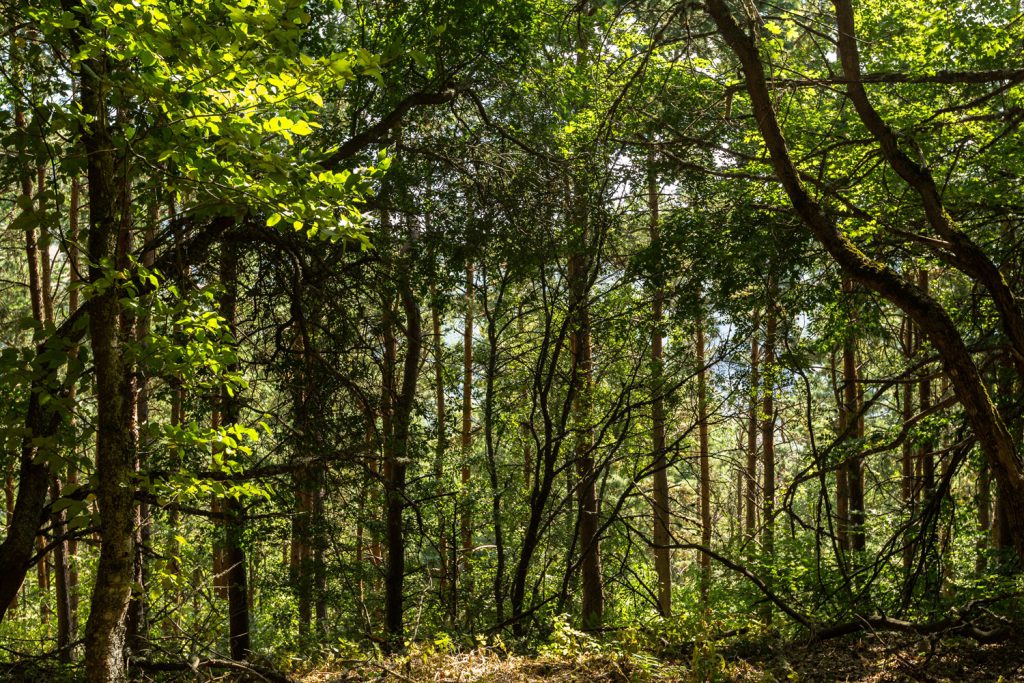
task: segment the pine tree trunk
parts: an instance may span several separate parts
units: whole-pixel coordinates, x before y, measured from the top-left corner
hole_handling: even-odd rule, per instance
[[[750,392],[748,408],[745,483],[745,530],[748,543],[755,539],[757,526],[756,521],[758,481],[757,469],[759,418],[759,345],[758,341],[759,327],[759,313],[755,310],[753,317],[753,329],[751,337],[750,374]]]
[[[570,313],[575,316],[572,336],[573,372],[575,386],[574,416],[577,432],[574,457],[576,465],[578,503],[579,507],[578,542],[582,583],[582,622],[585,629],[600,629],[603,620],[604,598],[598,532],[598,505],[596,493],[597,474],[593,457],[592,402],[593,369],[590,325],[588,276],[585,257],[578,253],[570,257],[569,271],[570,289],[574,294]]]
[[[224,568],[227,590],[230,656],[237,660],[248,659],[251,649],[248,577],[245,550],[245,508],[241,500],[233,496],[227,496],[222,500],[225,519]],[[224,289],[220,304],[220,311],[234,340],[238,340],[237,318],[239,250],[229,243],[223,243],[220,270],[220,281]],[[221,395],[222,419],[225,426],[238,423],[240,419],[241,404],[237,394],[233,395],[224,389]],[[237,371],[237,367],[233,367],[229,370]]]
[[[471,590],[468,580],[468,572],[473,548],[472,525],[472,495],[470,491],[471,471],[469,463],[472,453],[472,407],[473,361],[474,291],[474,268],[472,262],[467,262],[465,274],[465,318],[463,334],[464,351],[463,356],[461,449],[462,466],[461,470],[460,513],[461,565],[463,573],[467,575],[466,588]],[[471,617],[471,613],[467,612],[467,616]]]
[[[916,513],[917,507],[914,465],[914,448],[912,439],[908,433],[903,439],[901,454],[901,495],[905,508],[912,518]],[[902,419],[904,425],[908,425],[914,416],[914,383],[908,380],[903,384],[901,401]],[[913,324],[909,317],[905,317],[903,324],[903,346],[908,359],[914,354],[915,337]],[[906,534],[902,556],[904,573],[908,576],[912,568],[914,551],[914,547],[909,534]]]
[[[654,277],[652,297],[651,376],[652,443],[653,463],[653,534],[655,569],[658,582],[658,605],[660,614],[664,617],[671,616],[672,577],[671,572],[671,517],[666,448],[666,436],[664,398],[664,354],[663,350],[664,322],[663,318],[664,294],[663,284],[659,276]],[[657,249],[660,245],[659,195],[655,172],[651,168],[648,172],[648,204],[650,216],[650,238],[652,246]],[[653,162],[653,154],[648,160],[650,166]]]
[[[708,413],[708,399],[705,340],[705,320],[702,314],[697,320],[696,343],[696,359],[698,367],[697,411],[699,451],[701,536],[701,543],[706,549],[711,547],[711,484],[709,454]],[[700,555],[701,578],[700,583],[700,593],[702,609],[708,610],[710,605],[711,557],[703,551]]]
[[[445,494],[444,479],[444,462],[447,449],[446,409],[443,344],[439,306],[436,301],[431,307],[431,314],[433,337],[433,350],[435,377],[435,414],[436,426],[434,472],[439,500],[443,500]],[[443,511],[443,505],[438,505],[438,512],[439,597],[446,616],[451,617],[448,595],[449,585],[447,517]]]
[[[774,538],[775,516],[775,419],[774,391],[775,385],[775,349],[777,329],[777,317],[776,304],[773,297],[766,312],[766,326],[763,353],[763,365],[765,377],[761,410],[762,416],[761,428],[763,461],[762,544],[765,561],[771,566],[775,560],[775,547]],[[765,621],[770,624],[772,620],[772,608],[769,602],[764,613]]]

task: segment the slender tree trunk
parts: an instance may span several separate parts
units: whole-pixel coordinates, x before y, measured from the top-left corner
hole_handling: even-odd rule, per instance
[[[654,277],[652,297],[651,375],[653,479],[653,533],[655,568],[658,582],[658,605],[660,614],[664,617],[671,616],[672,577],[671,572],[671,516],[669,491],[664,400],[664,358],[663,347],[664,325],[664,289],[660,272]],[[656,175],[651,167],[648,172],[648,203],[650,218],[650,242],[656,249],[660,247],[659,194]],[[649,166],[653,166],[653,154],[648,159]]]
[[[461,469],[460,516],[460,531],[462,554],[462,570],[468,575],[473,546],[472,529],[472,496],[470,491],[471,479],[470,459],[472,455],[472,407],[473,359],[474,291],[474,268],[472,263],[467,261],[465,275],[465,319],[463,335],[464,352],[463,358],[462,409],[461,445],[462,465]]]
[[[916,513],[916,505],[914,467],[914,453],[913,442],[908,433],[903,441],[901,449],[901,495],[904,505],[912,518]],[[914,413],[914,383],[908,380],[903,384],[901,401],[902,421],[904,425],[908,425],[913,417]],[[909,317],[905,317],[903,323],[903,345],[907,359],[913,355],[915,339],[913,323]],[[902,555],[904,572],[908,575],[912,567],[914,550],[909,534],[907,534]]]
[[[308,463],[301,463],[292,476],[295,494],[295,516],[293,517],[289,564],[290,579],[297,597],[299,638],[304,641],[310,636],[313,613],[313,589],[314,579],[312,542],[316,501],[314,474]],[[313,438],[314,426],[312,416],[312,379],[311,356],[304,330],[298,330],[293,347],[300,368],[293,391],[296,424],[299,434],[299,452],[295,455],[303,460],[309,458],[314,449]],[[296,301],[295,305],[297,312],[301,304]],[[300,311],[296,319],[303,318]]]
[[[247,659],[251,651],[248,577],[245,550],[245,507],[241,500],[232,495],[222,499],[225,518],[224,569],[226,575],[230,653],[232,658],[238,660]],[[222,247],[220,270],[220,281],[224,289],[220,304],[221,313],[235,342],[238,338],[237,318],[239,249],[226,241]],[[241,404],[237,394],[232,395],[225,389],[221,394],[222,418],[224,426],[239,423]],[[237,371],[237,366],[230,369]]]
[[[836,517],[835,521],[836,539],[839,550],[844,553],[850,549],[849,532],[850,519],[849,514],[850,499],[848,469],[845,462],[841,461],[835,472],[836,480]],[[833,392],[837,402],[838,416],[836,432],[838,439],[846,439],[847,421],[846,405],[844,399],[843,386],[840,382],[837,365],[836,353],[834,349],[830,354],[830,372]]]
[[[48,320],[45,305],[45,297],[40,266],[39,242],[33,214],[41,214],[43,208],[41,204],[37,208],[33,203],[33,192],[32,175],[27,164],[21,176],[21,193],[19,200],[22,210],[21,218],[25,219],[24,238],[24,245],[28,275],[28,289],[31,312],[37,327],[42,328]],[[35,545],[39,555],[36,565],[37,582],[42,599],[40,606],[41,621],[45,624],[49,616],[49,608],[45,597],[49,587],[46,553],[41,552],[46,542],[42,536],[37,536]],[[19,102],[15,108],[15,127],[23,132],[28,126]],[[12,37],[12,63],[17,63],[18,59],[13,36]]]
[[[863,550],[865,544],[864,521],[864,498],[862,464],[860,457],[852,453],[846,455],[837,472],[837,501],[840,547],[844,550]],[[856,314],[851,313],[848,322],[848,327],[842,348],[842,385],[840,394],[839,431],[840,438],[849,441],[859,440],[863,435],[863,421],[859,415],[860,407],[857,362]],[[848,277],[843,277],[843,291],[849,307],[853,306],[853,281]]]
[[[934,445],[932,438],[928,437],[922,441],[918,455],[920,463],[922,493],[925,500],[930,500],[934,492],[936,483],[935,474],[935,466]],[[931,389],[930,368],[926,367],[922,370],[922,374],[919,384],[919,407],[921,412],[925,413],[931,409]],[[918,287],[927,294],[929,290],[929,278],[927,270],[923,269],[918,274]]]
[[[79,245],[80,187],[78,176],[73,176],[70,183],[68,244],[67,253],[69,273],[68,302],[68,316],[76,315],[79,305],[79,297],[78,284],[81,280],[79,268]],[[57,563],[66,565],[66,573],[62,572],[58,573],[58,581],[65,577],[63,591],[67,593],[66,604],[68,609],[66,630],[62,630],[68,637],[67,643],[62,645],[59,633],[57,646],[70,657],[71,651],[67,647],[75,638],[78,628],[77,623],[78,601],[77,541],[68,539],[59,550],[66,556]],[[78,484],[77,465],[74,461],[74,444],[66,471],[66,484]],[[77,383],[72,383],[68,390],[69,404],[74,405],[77,395]],[[74,343],[68,351],[69,358],[73,359],[78,357],[78,344]],[[58,583],[58,610],[63,609],[66,600],[61,597],[62,588]],[[73,433],[76,426],[76,419],[72,417],[69,423]],[[58,611],[58,620],[62,619]]]
[[[145,550],[150,544],[151,529],[148,504],[141,502],[136,504],[135,517],[135,545],[133,591],[130,603],[127,627],[127,643],[133,654],[138,655],[146,647],[148,640],[148,628],[145,597],[148,575],[145,559]],[[147,372],[141,368],[135,381],[137,428],[135,470],[141,470],[144,464],[143,455],[147,449],[147,444],[142,440],[149,422],[149,389]],[[135,328],[136,344],[144,345],[150,329],[150,323],[148,311],[149,301],[142,301],[140,306]],[[144,244],[152,244],[156,234],[156,226],[159,216],[159,204],[154,200],[150,205],[143,240]],[[155,261],[155,252],[148,248],[143,254],[142,265],[148,269],[152,269]]]
[[[409,447],[409,432],[418,375],[422,341],[420,309],[406,276],[400,275],[398,285],[405,317],[405,350],[401,389],[396,398],[393,417],[393,433],[387,445],[385,456],[385,478],[387,489],[387,513],[386,518],[388,554],[388,563],[386,573],[386,624],[392,648],[400,644],[404,633],[403,618],[403,593],[405,566],[404,528],[402,520],[405,504],[406,465]]]
[[[493,591],[495,602],[496,621],[500,623],[504,621],[504,589],[506,558],[501,506],[502,498],[494,433],[495,413],[495,381],[498,370],[499,353],[498,344],[498,316],[501,308],[506,282],[499,279],[499,288],[495,309],[490,309],[488,295],[488,284],[485,270],[482,277],[483,300],[483,311],[485,316],[488,347],[485,380],[485,396],[483,421],[485,448],[491,492],[491,522],[494,533],[496,556],[496,564],[493,583]]]
[[[753,329],[751,337],[750,374],[750,392],[748,408],[745,489],[745,530],[748,541],[752,541],[756,535],[756,517],[758,482],[757,469],[759,418],[759,345],[758,341],[759,329],[759,313],[755,310],[753,316]]]
[[[774,536],[775,518],[775,412],[774,397],[776,368],[775,367],[775,349],[777,329],[777,314],[773,287],[773,297],[766,312],[766,322],[763,363],[765,378],[763,385],[761,434],[762,438],[763,463],[762,544],[765,561],[770,565],[774,563],[775,549]],[[765,621],[770,624],[772,620],[772,608],[769,602],[765,610]]]
[[[58,540],[53,550],[54,580],[56,603],[58,657],[65,662],[70,662],[72,658],[70,647],[73,637],[73,621],[71,597],[69,590],[69,575],[68,542],[64,540]],[[48,253],[49,235],[44,221],[41,241],[42,291],[45,317],[49,322],[55,322],[54,317],[50,262]],[[62,539],[66,532],[65,511],[50,514],[54,539]],[[51,497],[55,501],[61,497],[63,485],[60,471],[54,473],[51,479]],[[45,168],[40,166],[37,187],[41,193],[44,186]],[[44,212],[43,199],[39,197],[39,210]]]
[[[575,454],[579,511],[578,538],[582,584],[582,623],[586,629],[599,629],[603,621],[604,598],[598,531],[598,505],[596,493],[597,474],[593,457],[592,408],[593,367],[590,324],[588,276],[585,257],[578,253],[570,257],[569,274],[570,288],[573,293],[572,314],[576,317],[572,334],[573,375],[576,386],[574,413],[577,427]]]
[[[711,493],[708,422],[708,399],[705,338],[705,317],[701,315],[697,318],[696,343],[696,358],[698,367],[697,410],[699,450],[701,543],[705,548],[711,547],[711,510],[710,505]],[[701,577],[700,584],[701,606],[706,611],[710,608],[711,556],[701,551],[700,556]]]
[[[447,416],[445,390],[443,343],[439,303],[435,301],[431,308],[431,315],[433,334],[433,350],[435,377],[435,412],[436,428],[434,470],[439,501],[443,501],[445,493],[444,478],[444,461],[447,448],[447,433],[446,424]],[[448,596],[449,584],[447,521],[442,504],[438,504],[438,511],[439,597],[445,614],[451,618]]]
[[[324,486],[325,480],[325,473],[324,469],[318,469],[315,474],[314,481],[314,497],[313,518],[314,522],[313,531],[313,555],[312,559],[313,573],[313,608],[316,630],[318,634],[322,635],[326,633],[327,625],[327,608],[325,552],[327,541],[324,524],[325,504]]]
[[[523,490],[530,490],[536,464],[533,452],[533,429],[531,399],[529,389],[525,381],[520,388],[520,406],[525,414],[521,419],[519,425],[520,434],[523,444]],[[516,319],[517,329],[520,339],[525,333],[525,315],[521,304]]]
[[[405,546],[403,515],[406,504],[406,472],[410,449],[410,430],[422,352],[422,319],[420,307],[409,279],[410,265],[406,259],[416,240],[417,231],[415,222],[411,222],[406,240],[401,249],[400,261],[394,264],[394,288],[397,292],[404,315],[404,355],[402,366],[401,385],[397,381],[397,342],[393,300],[390,293],[384,297],[385,371],[385,390],[387,397],[385,411],[387,422],[384,446],[384,477],[386,493],[386,520],[388,559],[385,575],[385,619],[389,649],[396,649],[402,645],[404,636],[403,608],[404,604]],[[386,236],[390,231],[388,216],[383,213],[382,220]]]

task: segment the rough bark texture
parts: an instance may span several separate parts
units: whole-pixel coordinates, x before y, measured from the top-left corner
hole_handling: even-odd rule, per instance
[[[901,450],[901,498],[911,516],[916,515],[917,501],[915,493],[914,452],[913,444],[911,438],[904,438]],[[914,382],[906,381],[902,389],[901,407],[903,424],[909,424],[914,415]],[[907,316],[903,324],[903,343],[905,354],[908,359],[912,356],[914,348],[914,331],[912,321]],[[914,548],[908,533],[905,540],[902,555],[904,572],[909,574],[912,568]]]
[[[763,350],[764,383],[761,409],[762,415],[761,429],[763,460],[762,513],[762,544],[764,556],[769,563],[774,560],[775,546],[774,540],[776,492],[775,457],[775,407],[774,403],[775,349],[777,329],[777,313],[773,299],[769,304],[766,314],[765,336]],[[765,622],[771,623],[772,614],[771,605],[767,604],[765,610]]]
[[[125,354],[119,291],[111,287],[93,296],[89,303],[89,330],[94,366],[97,408],[96,429],[96,475],[94,483],[100,517],[100,555],[85,636],[87,678],[97,683],[117,682],[127,679],[124,648],[125,624],[134,570],[134,484],[132,476],[135,459],[135,444],[130,430],[125,427],[133,421],[132,388]],[[88,247],[90,280],[95,281],[105,276],[101,263],[111,263],[116,252],[122,213],[127,210],[117,184],[113,146],[109,128],[106,86],[107,62],[103,57],[88,60],[80,85],[83,113],[94,118],[82,136],[88,160],[89,204],[89,226]]]
[[[574,321],[572,337],[573,365],[573,379],[576,385],[574,412],[577,434],[574,448],[577,479],[577,495],[579,508],[578,541],[582,586],[581,616],[584,628],[599,629],[603,621],[604,598],[598,532],[598,505],[596,493],[596,473],[593,452],[591,397],[593,379],[593,367],[589,307],[589,281],[585,258],[579,253],[570,256],[569,277],[573,300],[570,307]]]
[[[465,276],[465,317],[463,333],[462,417],[461,436],[461,453],[462,463],[460,477],[461,481],[460,504],[460,533],[462,557],[461,565],[464,571],[468,571],[473,547],[471,497],[469,490],[471,479],[471,471],[469,463],[472,453],[472,416],[473,356],[474,294],[474,270],[472,262],[467,262]]]
[[[697,319],[696,341],[696,358],[698,366],[697,411],[699,451],[700,494],[701,544],[705,547],[711,547],[711,478],[710,474],[707,383],[705,336],[705,318],[701,316]],[[701,551],[700,556],[701,577],[700,582],[701,605],[705,610],[710,607],[711,556]]]
[[[444,483],[444,460],[448,444],[446,424],[447,416],[444,369],[443,342],[439,306],[435,303],[431,308],[431,314],[433,337],[433,355],[435,375],[435,409],[436,431],[434,473],[437,483],[437,496],[445,496]],[[439,589],[440,600],[445,607],[445,612],[449,619],[453,616],[450,611],[449,584],[447,516],[441,513],[439,505],[438,521]]]
[[[759,316],[755,310],[754,317],[754,327],[751,337],[751,351],[750,360],[751,366],[749,402],[748,406],[745,483],[744,489],[745,493],[745,531],[748,541],[752,541],[756,535],[756,517],[758,484],[757,469],[758,443],[759,385],[759,346],[758,339]]]
[[[652,296],[652,326],[651,349],[652,375],[651,380],[652,404],[653,502],[653,535],[655,566],[658,583],[658,608],[663,617],[671,617],[671,595],[672,591],[670,533],[671,518],[666,447],[666,433],[663,391],[664,355],[663,349],[664,323],[663,317],[664,297],[663,285],[660,277],[656,274]],[[650,243],[657,249],[660,243],[659,196],[655,173],[648,171],[648,199],[650,218]]]
[[[837,474],[846,494],[845,508],[840,507],[839,531],[842,549],[859,551],[865,548],[863,465],[861,457],[851,450],[846,456]],[[856,442],[854,448],[859,448],[859,441],[863,436],[863,420],[860,415],[861,406],[858,386],[856,316],[851,312],[848,322],[848,328],[842,349],[842,385],[839,427],[840,437]],[[847,278],[843,279],[843,290],[848,306],[852,307],[853,283]]]
[[[385,479],[387,499],[386,521],[388,556],[385,580],[386,586],[386,626],[392,647],[401,645],[403,634],[403,597],[405,566],[404,528],[402,518],[406,503],[405,489],[410,425],[418,377],[422,344],[421,312],[407,275],[403,273],[396,279],[405,319],[405,344],[401,386],[395,397],[391,419],[391,435],[385,443]]]
[[[246,556],[244,550],[245,508],[241,501],[233,496],[224,498],[223,507],[225,515],[225,570],[227,580],[229,639],[231,657],[236,660],[248,659],[251,649],[249,603]],[[238,249],[225,244],[222,254],[220,280],[224,290],[220,303],[221,313],[227,323],[233,338],[237,340],[238,263],[240,256]],[[241,406],[237,393],[233,396],[224,391],[221,397],[222,420],[225,426],[237,423],[240,418]]]

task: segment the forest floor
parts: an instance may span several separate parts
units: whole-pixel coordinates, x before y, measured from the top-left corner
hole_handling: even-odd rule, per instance
[[[823,642],[792,643],[773,647],[752,643],[724,644],[718,652],[705,652],[701,658],[691,655],[672,661],[619,653],[595,653],[572,656],[548,655],[529,657],[502,654],[486,649],[455,655],[425,654],[313,672],[301,679],[302,683],[345,683],[374,680],[383,683],[524,683],[584,681],[588,683],[613,683],[633,681],[729,681],[759,683],[791,681],[819,682],[836,681],[867,683],[1024,681],[1024,633],[1018,633],[1002,643],[984,645],[962,638],[928,639],[895,633],[866,633],[851,637]]]

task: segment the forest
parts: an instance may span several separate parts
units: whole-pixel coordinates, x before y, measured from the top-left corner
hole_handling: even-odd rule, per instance
[[[4,476],[0,554],[0,680],[40,682],[215,681],[1024,681],[1024,2],[1004,0],[0,0],[0,467]]]

